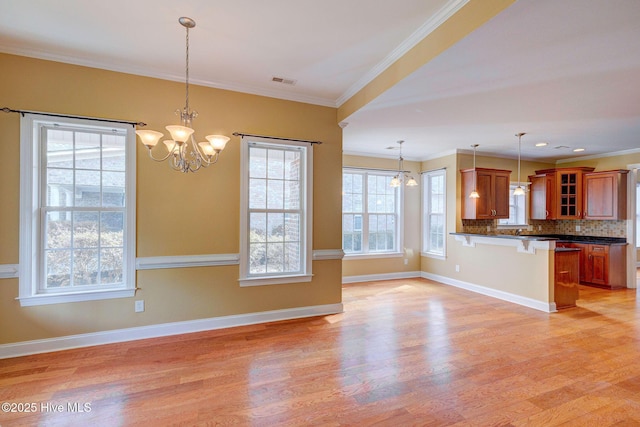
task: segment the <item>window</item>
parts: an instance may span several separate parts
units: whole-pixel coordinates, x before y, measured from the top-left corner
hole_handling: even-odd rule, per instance
[[[526,194],[518,196],[514,195],[514,191],[518,184],[510,184],[509,209],[509,219],[498,219],[498,226],[513,227],[526,227],[528,224],[528,220],[526,212]]]
[[[344,169],[343,174],[343,249],[346,255],[367,255],[399,253],[401,243],[399,239],[401,222],[400,217],[400,203],[401,191],[389,185],[395,172],[348,169]]]
[[[311,253],[312,149],[309,143],[283,142],[271,139],[248,137],[244,136],[242,142],[241,258],[240,285],[247,286],[311,281]]]
[[[422,249],[424,254],[439,257],[445,257],[445,253],[446,211],[446,171],[442,169],[423,173],[422,175],[423,187],[423,240]]]
[[[21,158],[20,301],[23,306],[133,296],[135,289],[135,136],[132,125],[107,123],[96,120],[67,119],[26,114],[21,120]]]

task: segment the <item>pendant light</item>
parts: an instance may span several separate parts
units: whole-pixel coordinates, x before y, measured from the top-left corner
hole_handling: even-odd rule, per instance
[[[398,166],[398,174],[394,176],[390,182],[390,186],[394,188],[400,187],[404,180],[406,187],[413,187],[418,185],[417,181],[415,180],[413,176],[409,176],[404,169],[403,164],[402,149],[402,145],[404,142],[404,140],[400,140],[396,142],[398,143],[400,152]]]
[[[520,132],[522,133],[518,133],[514,135],[518,137],[518,185],[515,189],[513,194],[515,195],[513,196],[521,196],[525,194],[524,188],[521,185],[520,179],[521,159],[521,137],[527,133]]]
[[[477,193],[476,184],[476,176],[477,174],[475,170],[476,168],[476,148],[480,145],[478,144],[474,144],[470,146],[473,148],[473,167],[474,171],[473,176],[473,191],[470,193],[469,198],[477,199],[480,197],[478,191]]]

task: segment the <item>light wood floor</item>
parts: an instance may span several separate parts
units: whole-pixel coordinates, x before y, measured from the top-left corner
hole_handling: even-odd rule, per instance
[[[640,313],[635,290],[610,291],[581,287],[580,306],[551,315],[421,279],[409,279],[344,286],[345,314],[117,344],[4,360],[0,360],[0,402],[37,403],[37,414],[0,413],[0,426],[49,425],[98,426],[149,425],[356,426],[520,425],[533,426],[573,425],[577,426],[640,425]],[[90,403],[90,412],[71,414],[67,409],[67,403]],[[42,412],[40,404],[64,404],[62,413]]]

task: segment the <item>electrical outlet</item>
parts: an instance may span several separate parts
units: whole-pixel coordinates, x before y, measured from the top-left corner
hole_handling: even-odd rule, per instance
[[[579,232],[580,230],[581,232],[581,227],[580,225],[576,225],[575,227],[575,231]]]
[[[135,309],[134,307],[135,312],[144,312],[145,308],[144,304],[144,300],[136,300],[135,303]]]
[[[542,231],[542,227],[540,224],[538,227],[538,231]]]
[[[491,230],[491,226],[489,225],[488,224],[486,228],[487,232],[490,232]]]
[[[456,264],[455,266],[455,270],[456,272],[460,272],[460,266]]]
[[[408,259],[404,259],[404,265],[408,265],[409,261]]]

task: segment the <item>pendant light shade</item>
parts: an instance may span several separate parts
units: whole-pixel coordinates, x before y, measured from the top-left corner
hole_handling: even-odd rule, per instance
[[[400,152],[398,164],[398,173],[391,179],[390,183],[390,187],[395,188],[400,187],[404,181],[406,187],[413,187],[418,186],[418,182],[413,178],[415,177],[406,174],[411,171],[405,171],[403,165],[402,148],[403,140],[396,141],[399,145]]]
[[[518,137],[518,185],[515,189],[513,194],[516,196],[520,196],[525,195],[525,191],[523,187],[522,188],[520,180],[521,160],[521,137],[527,133],[518,133],[514,135]]]

